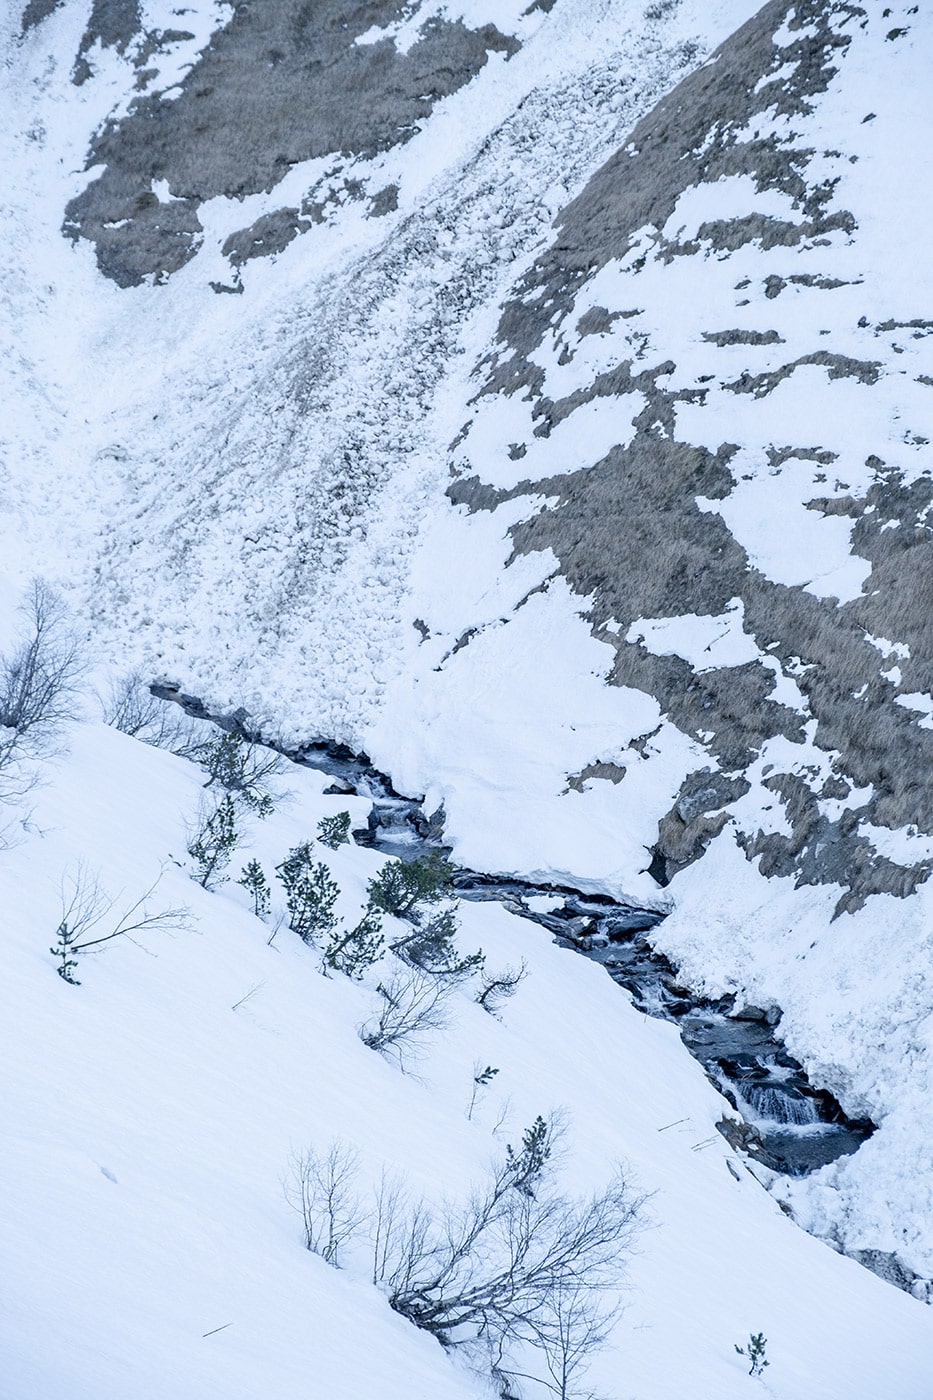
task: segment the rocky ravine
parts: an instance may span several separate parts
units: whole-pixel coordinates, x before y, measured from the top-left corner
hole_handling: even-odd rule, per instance
[[[916,1274],[933,1274],[933,1126],[928,1122],[933,1016],[930,923],[933,817],[929,771],[933,702],[929,620],[933,307],[926,305],[930,20],[917,6],[809,0],[699,7],[554,4],[442,7],[374,4],[192,6],[191,30],[165,6],[95,0],[85,27],[52,0],[31,0],[17,20],[16,52],[37,66],[36,114],[105,109],[105,82],[124,84],[104,123],[89,122],[82,177],[33,121],[22,148],[55,192],[59,266],[23,247],[25,300],[59,278],[41,310],[51,328],[81,326],[92,351],[57,395],[76,406],[7,488],[32,503],[37,552],[50,489],[77,511],[81,548],[60,563],[105,645],[223,709],[245,702],[264,729],[290,742],[328,732],[368,750],[406,792],[436,788],[464,864],[561,877],[672,907],[661,941],[696,986],[783,1007],[789,1048],[853,1115],[881,1123],[866,1147],[789,1195],[800,1217],[844,1247],[896,1254]],[[24,409],[26,438],[51,422],[39,363],[34,411]],[[67,64],[67,93],[44,73],[46,36]]]

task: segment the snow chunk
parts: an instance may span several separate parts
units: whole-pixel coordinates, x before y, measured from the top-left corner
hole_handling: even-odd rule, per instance
[[[933,696],[928,693],[913,692],[895,697],[895,703],[912,711],[919,712],[923,717],[918,723],[918,727],[924,729],[933,729]]]
[[[699,672],[726,667],[740,666],[758,659],[761,654],[753,638],[744,631],[744,606],[741,599],[735,597],[720,616],[689,614],[673,618],[641,619],[631,624],[625,640],[631,643],[639,642],[656,655],[677,655],[686,660]]]

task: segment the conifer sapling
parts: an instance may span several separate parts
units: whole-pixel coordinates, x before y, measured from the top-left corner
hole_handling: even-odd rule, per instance
[[[369,882],[368,890],[369,902],[375,907],[398,917],[408,917],[418,902],[435,903],[444,898],[451,885],[452,868],[439,852],[431,852],[407,862],[400,861],[388,862],[378,877]]]
[[[217,783],[261,818],[268,816],[274,809],[273,799],[268,790],[269,779],[281,771],[282,761],[278,754],[246,740],[237,732],[228,730],[206,744],[198,746],[195,755],[208,774],[207,788]]]
[[[380,913],[368,906],[359,922],[353,929],[334,931],[323,955],[323,969],[341,972],[353,980],[359,980],[366,969],[376,963],[382,955],[384,945]]]
[[[750,1334],[747,1345],[742,1347],[735,1343],[735,1352],[749,1360],[750,1365],[748,1374],[753,1376],[762,1374],[765,1367],[770,1364],[765,1355],[765,1351],[767,1340],[762,1332],[756,1334]]]
[[[202,819],[198,829],[189,841],[187,848],[189,854],[196,863],[198,881],[207,890],[229,878],[224,873],[239,839],[236,824],[236,811],[233,797],[226,792],[215,808]]]
[[[322,818],[318,826],[318,837],[321,843],[332,850],[338,849],[341,845],[349,843],[351,820],[349,812],[344,811],[335,815]]]
[[[539,1115],[531,1126],[524,1131],[520,1149],[516,1150],[509,1144],[506,1148],[506,1165],[511,1177],[511,1186],[532,1198],[535,1193],[535,1184],[540,1177],[551,1154],[551,1127],[543,1117]]]
[[[263,918],[269,914],[271,906],[271,894],[267,879],[259,861],[254,857],[243,869],[237,883],[245,888],[252,899],[254,915],[259,918]]]
[[[312,943],[332,933],[338,924],[333,910],[340,890],[335,881],[331,879],[327,865],[322,862],[314,863],[312,856],[313,843],[307,840],[291,850],[288,856],[276,869],[285,890],[290,927],[307,943]]]

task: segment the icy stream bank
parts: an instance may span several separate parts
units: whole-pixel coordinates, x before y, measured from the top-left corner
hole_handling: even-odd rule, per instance
[[[739,1006],[731,995],[710,1001],[682,984],[671,961],[653,947],[647,934],[665,918],[661,912],[570,887],[455,867],[453,885],[458,898],[476,901],[495,900],[510,912],[543,926],[559,944],[599,962],[645,1014],[676,1022],[684,1043],[741,1119],[723,1118],[717,1126],[728,1142],[774,1172],[800,1177],[856,1150],[876,1127],[868,1120],[850,1120],[832,1094],[811,1084],[802,1065],[787,1052],[777,1032],[780,1009]],[[444,843],[444,811],[425,814],[422,799],[402,795],[368,759],[339,744],[320,741],[284,753],[291,761],[317,769],[333,778],[329,791],[371,799],[368,827],[353,832],[356,842],[403,860],[430,850],[451,851]],[[190,714],[251,735],[242,712],[224,717],[211,716],[197,699],[164,686],[152,686],[154,695],[180,703]]]
[[[801,1064],[788,1054],[777,1032],[781,1011],[736,1005],[734,997],[705,1000],[680,983],[671,961],[652,947],[648,934],[665,917],[658,911],[614,901],[608,896],[457,867],[452,884],[461,899],[498,901],[510,912],[539,924],[560,944],[599,962],[645,1014],[675,1021],[685,1045],[741,1117],[741,1123],[725,1116],[718,1126],[728,1141],[771,1170],[798,1177],[856,1150],[875,1129],[870,1121],[849,1119],[829,1091],[812,1086]],[[421,800],[403,796],[366,759],[338,745],[312,744],[290,758],[332,775],[334,789],[369,797],[373,803],[368,828],[354,832],[356,841],[406,860],[428,849],[444,849],[443,813],[425,814]]]
[[[665,917],[657,911],[612,900],[608,895],[585,894],[566,886],[538,884],[515,877],[485,874],[458,867],[452,881],[460,899],[499,901],[508,910],[547,929],[561,946],[573,949],[602,964],[617,983],[631,993],[635,1006],[646,1014],[676,1022],[685,1045],[744,1121],[725,1118],[717,1126],[730,1143],[772,1170],[794,1176],[803,1175],[857,1149],[875,1127],[869,1121],[849,1119],[830,1093],[812,1086],[801,1064],[788,1054],[776,1031],[781,1012],[737,1005],[733,997],[705,1000],[680,983],[671,961],[652,947],[648,934]],[[354,833],[357,841],[389,854],[408,859],[428,848],[443,848],[443,815],[425,816],[420,801],[397,795],[386,778],[353,756],[344,760],[339,749],[305,753],[300,760],[334,774],[335,780],[374,800],[368,828]]]
[[[802,1065],[788,1054],[777,1032],[781,1012],[776,1008],[741,1007],[731,996],[709,1001],[682,985],[669,959],[652,947],[648,934],[665,917],[656,910],[616,902],[607,895],[586,895],[573,888],[456,868],[453,887],[462,900],[496,900],[511,912],[545,927],[558,943],[601,963],[615,982],[629,991],[638,1010],[676,1023],[685,1045],[742,1120],[724,1117],[717,1126],[729,1143],[773,1171],[801,1177],[858,1148],[875,1129],[870,1121],[849,1119],[832,1094],[811,1084]],[[405,797],[364,757],[338,745],[315,743],[288,757],[330,774],[334,790],[372,799],[369,827],[353,833],[356,841],[406,861],[428,848],[445,850],[443,811],[425,815],[421,799]]]

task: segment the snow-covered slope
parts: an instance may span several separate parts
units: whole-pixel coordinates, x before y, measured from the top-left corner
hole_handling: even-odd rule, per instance
[[[787,1042],[850,1109],[883,1123],[870,1147],[792,1193],[803,1219],[850,1250],[886,1250],[924,1275],[933,1264],[930,935],[929,620],[931,381],[927,206],[930,181],[930,16],[873,7],[768,5],[644,119],[560,218],[554,243],[515,287],[476,379],[477,397],[452,454],[458,515],[439,516],[417,562],[411,612],[422,631],[367,742],[412,788],[434,785],[464,857],[477,864],[558,869],[651,899],[665,886],[675,909],[658,936],[693,983],[784,1008]],[[491,790],[507,813],[508,838],[487,821]],[[397,760],[402,717],[415,716],[406,755]]]
[[[925,1399],[933,1313],[794,1227],[734,1157],[713,1127],[726,1106],[685,1052],[673,1027],[642,1017],[597,966],[552,945],[541,929],[492,905],[462,905],[460,946],[482,946],[492,968],[524,957],[530,973],[498,1020],[475,1005],[469,986],[457,993],[449,1026],[407,1076],[357,1039],[391,956],[360,983],[320,975],[320,954],[286,929],[257,919],[234,883],[207,893],[178,865],[205,776],[199,767],[93,722],[70,727],[70,755],[48,768],[19,843],[0,854],[0,886],[8,915],[2,996],[4,1091],[2,1382],[3,1400],[206,1400],[340,1396],[346,1400],[465,1400],[490,1394],[483,1378],[395,1313],[370,1281],[365,1250],[337,1271],[303,1248],[301,1221],[282,1196],[292,1155],[339,1139],[361,1150],[359,1191],[366,1194],[385,1166],[432,1200],[461,1197],[539,1112],[568,1111],[564,1180],[578,1193],[600,1184],[621,1157],[637,1191],[652,1193],[628,1273],[625,1313],[587,1380],[608,1395],[654,1400],[690,1393],[703,1400],[745,1396],[756,1389],[734,1347],[761,1330],[767,1338],[766,1392],[783,1400]],[[60,886],[68,890],[82,860],[121,913],[165,870],[149,909],[189,906],[190,928],[121,940],[78,958],[79,987],[60,981],[48,950],[61,915]],[[277,783],[293,793],[265,822],[248,821],[230,873],[257,857],[269,875],[288,849],[315,834],[320,817],[348,807],[361,822],[366,803],[322,794],[326,777],[298,768]],[[346,845],[326,858],[341,889],[339,913],[353,921],[383,857]],[[479,1062],[499,1072],[466,1118]]]
[[[100,667],[136,665],[287,742],[322,735],[365,747],[400,786],[444,807],[458,857],[480,868],[552,875],[672,909],[658,936],[693,985],[784,1010],[783,1031],[814,1079],[881,1128],[858,1153],[779,1193],[799,1221],[847,1251],[894,1257],[923,1280],[933,1276],[929,943],[931,642],[927,614],[930,483],[929,244],[931,19],[920,6],[745,0],[635,6],[620,0],[231,5],[32,0],[0,16],[6,197],[0,215],[0,523],[5,617],[22,582],[41,571],[63,586]],[[782,1231],[773,1277],[795,1360],[775,1394],[920,1395],[925,1314],[794,1232],[763,1198],[731,1220],[730,1177],[679,1254],[645,1245],[635,1295],[655,1298],[628,1338],[635,1395],[732,1394],[733,1374],[709,1335],[772,1325],[729,1311],[760,1273],[723,1268],[742,1232]],[[158,964],[183,957],[163,995],[126,977],[111,995],[141,999],[125,1021],[105,1007],[85,1031],[56,1022],[45,954],[52,885],[79,850],[76,792],[3,860],[18,897],[38,1034],[77,1035],[91,1073],[129,1024],[164,1053],[175,1020],[194,1026],[211,956],[197,970],[177,937]],[[575,1133],[591,1166],[619,1149],[597,1125],[619,1073],[609,1052],[619,993],[566,958],[543,977],[579,983],[578,1011],[529,1002],[547,1030],[514,1071],[533,1115],[548,1063],[593,1076],[593,1093],[553,1096],[589,1118]],[[112,857],[109,814],[87,857],[132,889],[178,839],[177,810],[193,776],[143,749],[138,780],[164,796],[125,811],[121,855]],[[309,1353],[275,1354],[296,1298],[289,1287],[263,1301],[270,1330],[217,1380],[180,1361],[194,1396],[222,1387],[293,1388]],[[256,1089],[220,1131],[224,1146],[257,1114],[276,1149],[231,1169],[264,1221],[267,1178],[300,1131]],[[328,1270],[314,1296],[333,1369],[321,1393],[364,1393],[371,1370],[345,1382],[344,1281]],[[660,1030],[634,1021],[639,1067],[697,1106],[709,1097]],[[420,1163],[402,1131],[344,1120],[336,1086],[311,1115],[384,1157]],[[81,729],[63,784],[106,784],[128,741]],[[199,1039],[190,1074],[217,1083],[249,1054],[217,1020]],[[28,1343],[14,1395],[64,1393],[69,1361]],[[840,1298],[838,1350],[806,1351],[807,1312],[824,1284]],[[388,1317],[381,1375],[419,1376],[423,1345]],[[179,1390],[138,1342],[124,1351],[132,1392]],[[309,1057],[295,1001],[272,993],[289,1066]],[[455,1136],[429,1178],[466,1181],[483,1154]],[[356,995],[304,972],[314,998],[349,997],[325,1038],[328,1047],[353,1031]],[[647,1190],[664,1176],[650,1121],[627,1149]],[[250,924],[229,966],[245,989],[268,975]],[[707,1194],[700,1134],[685,1146],[680,1191]],[[115,1133],[128,1103],[126,1085],[85,1099]],[[476,1385],[431,1360],[423,1394]],[[205,1168],[180,1234],[212,1215]],[[127,1257],[105,1240],[94,1258],[118,1279]],[[148,1343],[163,1356],[178,1349],[170,1323]],[[263,1237],[245,1271],[275,1271]],[[368,856],[338,874],[359,894]],[[165,1140],[176,1101],[156,1085]],[[40,1208],[31,1196],[20,1241],[33,1240]],[[879,1363],[895,1355],[906,1369],[893,1387]],[[101,1371],[88,1363],[80,1383],[101,1396]],[[81,1114],[57,1141],[74,1152]],[[158,1256],[153,1299],[173,1266]]]
[[[498,304],[529,255],[547,244],[551,219],[645,111],[699,55],[694,28],[722,38],[754,5],[732,1],[683,14],[633,15],[627,5],[532,7],[459,7],[522,35],[514,56],[493,55],[468,85],[438,102],[408,141],[375,155],[302,159],[266,194],[210,197],[197,208],[204,234],[198,249],[164,284],[121,289],[97,271],[95,244],[62,238],[63,211],[101,169],[83,170],[95,126],[132,102],[137,74],[128,51],[94,48],[95,75],[77,87],[68,80],[87,20],[87,5],[65,4],[20,38],[18,16],[7,15],[5,142],[14,176],[4,249],[3,294],[19,412],[6,425],[6,496],[17,522],[6,542],[8,560],[40,553],[83,588],[106,633],[119,629],[169,674],[195,674],[201,692],[272,714],[278,726],[358,736],[398,662],[403,628],[398,615],[413,540],[427,504],[441,499],[448,443],[462,423],[469,370],[495,325]],[[397,184],[396,207],[371,218],[366,200],[325,201],[326,214],[275,256],[250,259],[238,267],[242,296],[212,290],[233,285],[235,270],[222,248],[248,217],[268,218],[318,184],[336,162],[344,177],[377,190]],[[169,28],[171,10],[147,9],[146,30]],[[140,199],[151,208],[153,171],[137,171]],[[191,30],[209,30],[213,8],[186,17]],[[177,80],[170,57],[156,52],[146,62]],[[220,648],[206,642],[209,630],[226,639]],[[169,200],[171,181],[154,181]]]

